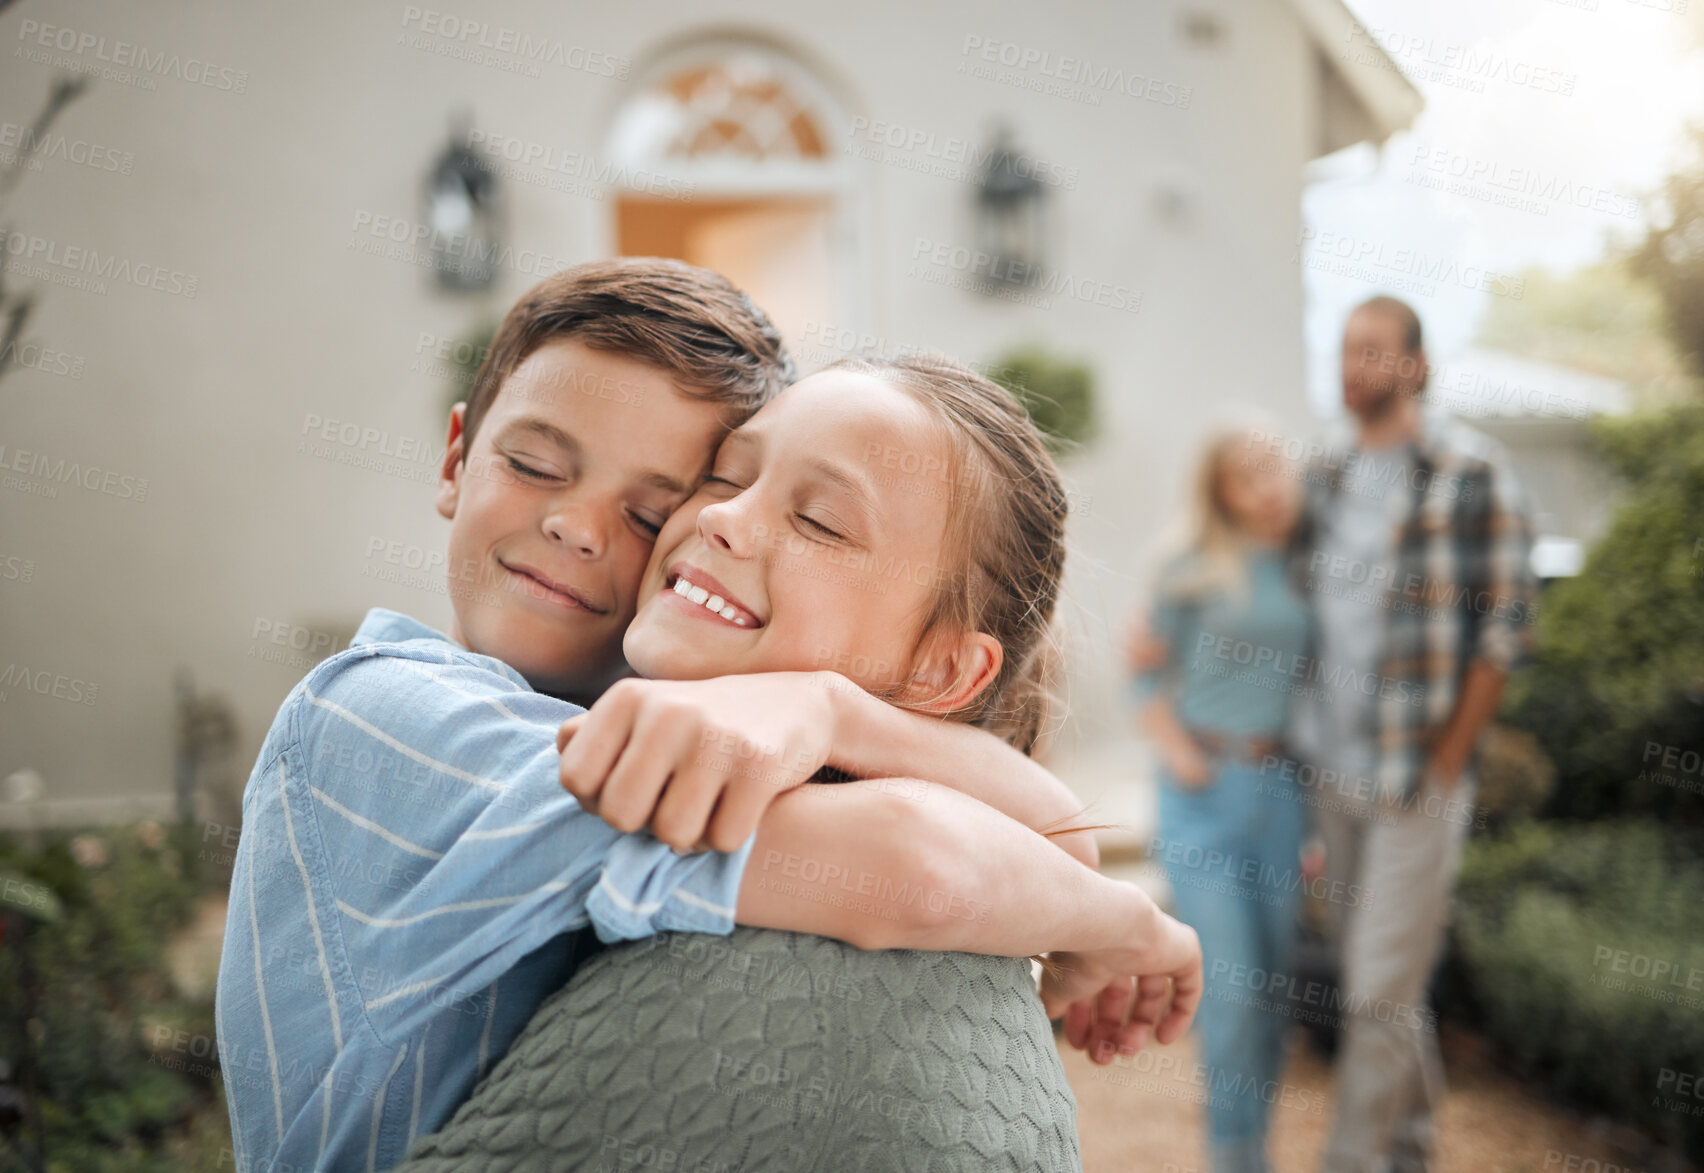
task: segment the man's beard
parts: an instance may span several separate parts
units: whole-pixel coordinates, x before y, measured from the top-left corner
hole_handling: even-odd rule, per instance
[[[1387,419],[1400,408],[1404,400],[1419,397],[1419,389],[1410,390],[1392,381],[1373,384],[1354,410],[1354,414],[1363,421],[1369,424],[1379,423]]]

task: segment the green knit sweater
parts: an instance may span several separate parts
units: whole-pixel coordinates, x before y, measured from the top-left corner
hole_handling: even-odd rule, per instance
[[[865,951],[822,937],[741,927],[730,936],[669,934],[604,951],[585,964],[569,984],[545,1001],[505,1055],[440,1131],[419,1140],[399,1169],[414,1173],[542,1173],[559,1170],[643,1170],[673,1173],[849,1173],[861,1170],[930,1173],[1081,1170],[1074,1101],[1025,959],[903,950]]]

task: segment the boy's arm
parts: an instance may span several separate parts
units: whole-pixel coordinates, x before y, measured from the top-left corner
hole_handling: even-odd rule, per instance
[[[764,813],[739,891],[735,919],[742,924],[822,934],[869,949],[958,950],[1019,957],[1052,950],[1054,963],[1041,989],[1050,1015],[1099,994],[1105,1003],[1094,1008],[1096,1038],[1131,1043],[1128,1009],[1136,978],[1145,978],[1146,1022],[1165,1043],[1182,1032],[1192,1015],[1201,989],[1201,958],[1194,932],[1166,915],[1141,890],[1081,867],[1029,829],[976,800],[947,788],[918,782],[905,789],[851,783],[797,788],[778,797]]]
[[[685,851],[704,842],[724,852],[749,837],[769,803],[828,765],[862,777],[920,778],[967,793],[1035,831],[1053,831],[1081,820],[1082,803],[1048,770],[987,732],[943,719],[900,711],[831,671],[720,677],[701,681],[625,680],[610,689],[586,716],[567,722],[560,736],[562,784],[585,806],[624,831],[650,826],[661,839]],[[1052,841],[1090,868],[1099,864],[1092,833],[1086,830],[1054,837]]]
[[[818,673],[818,686],[826,689],[835,714],[833,740],[826,764],[861,777],[904,777],[924,779],[974,798],[1035,831],[1050,831],[1084,823],[1082,801],[1050,771],[999,738],[975,726],[902,710],[868,693],[842,676]],[[1093,831],[1084,830],[1052,837],[1052,842],[1092,869],[1100,866]]]

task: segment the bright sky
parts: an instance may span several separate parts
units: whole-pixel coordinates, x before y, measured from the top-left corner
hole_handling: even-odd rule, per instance
[[[1355,148],[1332,157],[1302,201],[1314,263],[1305,271],[1310,396],[1322,415],[1339,412],[1337,358],[1343,321],[1351,306],[1380,290],[1404,295],[1422,315],[1435,362],[1468,345],[1490,293],[1471,287],[1475,281],[1511,288],[1484,273],[1513,274],[1532,263],[1567,270],[1602,257],[1607,236],[1641,237],[1645,201],[1684,158],[1684,126],[1704,118],[1704,0],[1346,0],[1421,92],[1427,104],[1411,130],[1394,135],[1379,158],[1371,148]],[[1364,257],[1351,274],[1331,273],[1323,267],[1346,253]],[[1384,278],[1407,272],[1420,288],[1396,289]],[[1438,262],[1458,279],[1428,280]],[[1424,186],[1421,182],[1466,184],[1467,192]],[[1563,86],[1572,76],[1572,96],[1544,89]],[[1497,206],[1498,197],[1526,206]],[[1564,191],[1588,206],[1572,206]]]

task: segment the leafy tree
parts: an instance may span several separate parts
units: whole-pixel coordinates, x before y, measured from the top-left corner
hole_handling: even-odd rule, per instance
[[[1653,226],[1633,258],[1634,268],[1661,295],[1669,336],[1694,373],[1704,376],[1704,125],[1691,129],[1693,159],[1686,169],[1669,176],[1664,189],[1664,219]]]
[[[1526,290],[1522,299],[1493,298],[1478,326],[1477,341],[1488,347],[1624,381],[1642,406],[1660,406],[1694,397],[1698,383],[1665,334],[1665,304],[1661,294],[1639,275],[1626,255],[1616,254],[1598,263],[1561,275],[1537,265],[1522,272]]]

